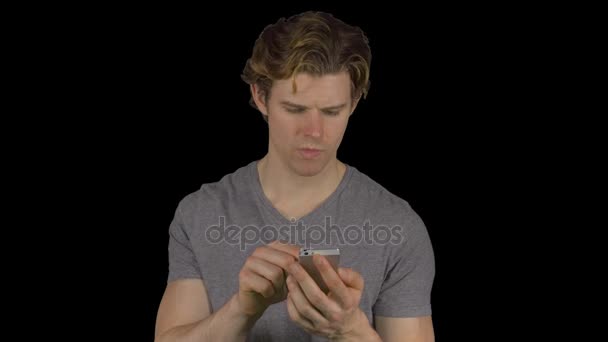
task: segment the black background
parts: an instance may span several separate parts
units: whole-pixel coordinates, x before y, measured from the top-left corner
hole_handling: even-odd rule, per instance
[[[67,153],[71,167],[61,174],[74,184],[76,193],[65,209],[79,216],[76,234],[81,240],[65,258],[86,262],[78,274],[83,284],[70,289],[84,297],[81,310],[98,313],[82,328],[149,342],[153,338],[155,315],[166,283],[168,228],[177,205],[184,196],[265,154],[267,147],[267,127],[260,114],[248,105],[249,89],[239,76],[260,31],[280,18],[311,9],[327,11],[367,32],[372,50],[371,89],[351,119],[337,157],[360,170],[411,204],[427,225],[436,256],[436,276],[432,296],[434,328],[438,340],[488,340],[488,336],[513,333],[506,315],[526,304],[518,292],[528,275],[518,262],[526,244],[526,203],[532,195],[520,191],[522,183],[536,176],[529,166],[539,155],[531,143],[543,118],[534,101],[541,93],[542,58],[538,52],[544,41],[523,9],[431,6],[423,8],[296,6],[268,7],[186,8],[145,5],[139,8],[88,8],[70,20],[56,24],[63,27],[54,52],[69,48],[70,54],[60,54],[70,72],[56,71],[68,85],[66,111],[77,115],[68,120],[78,128],[56,131],[60,149]]]

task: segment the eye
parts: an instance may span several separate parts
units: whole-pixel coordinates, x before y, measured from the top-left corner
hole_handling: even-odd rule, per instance
[[[287,108],[286,110],[290,113],[292,113],[296,114],[304,112],[304,110],[302,109]]]
[[[339,111],[326,111],[325,114],[331,116],[337,116],[339,113]]]

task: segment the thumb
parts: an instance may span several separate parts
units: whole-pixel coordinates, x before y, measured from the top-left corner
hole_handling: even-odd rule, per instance
[[[342,280],[347,286],[361,291],[364,287],[364,280],[362,276],[357,272],[349,268],[339,268],[338,271],[339,275]]]

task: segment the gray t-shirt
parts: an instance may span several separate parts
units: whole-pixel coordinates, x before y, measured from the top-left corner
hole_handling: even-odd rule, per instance
[[[352,268],[363,276],[366,285],[359,306],[373,325],[373,316],[404,317],[431,315],[430,295],[435,273],[433,249],[424,223],[406,201],[393,194],[354,167],[348,164],[343,178],[334,192],[313,211],[296,221],[287,219],[276,209],[265,195],[259,181],[256,160],[213,183],[203,184],[200,189],[181,200],[169,229],[169,269],[168,282],[182,278],[200,278],[204,281],[213,310],[219,310],[238,290],[238,274],[246,259],[257,247],[276,239],[286,240],[297,245],[309,247],[331,247],[341,249],[340,266]],[[256,323],[249,336],[249,341],[321,341],[325,339],[311,336],[292,322],[288,315],[285,301],[270,306]]]

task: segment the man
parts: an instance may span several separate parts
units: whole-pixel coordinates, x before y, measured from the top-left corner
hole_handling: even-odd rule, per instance
[[[367,96],[371,55],[367,39],[359,28],[350,26],[326,13],[306,12],[269,26],[262,32],[246,65],[242,78],[250,85],[253,105],[261,112],[269,127],[268,153],[259,161],[254,161],[215,183],[206,184],[180,202],[170,228],[169,257],[170,264],[168,284],[158,311],[156,330],[156,341],[301,341],[335,340],[343,341],[434,341],[431,317],[430,293],[434,277],[434,255],[425,226],[408,204],[353,167],[337,160],[337,152],[349,119],[361,97]],[[330,291],[325,294],[298,262],[299,250],[303,246],[340,248],[341,254],[340,267],[336,273],[323,257],[315,256],[314,261]]]

